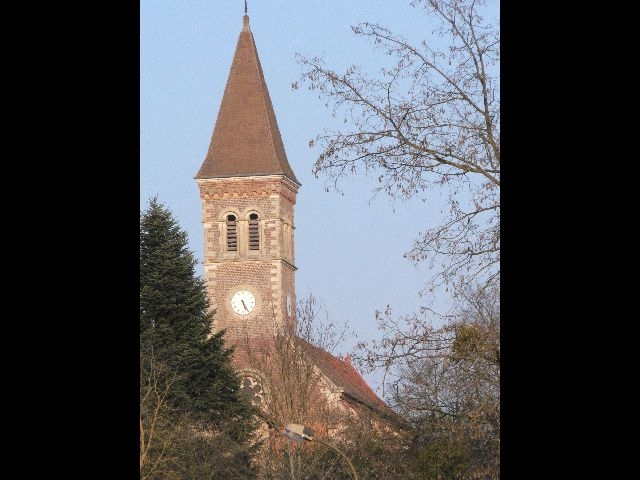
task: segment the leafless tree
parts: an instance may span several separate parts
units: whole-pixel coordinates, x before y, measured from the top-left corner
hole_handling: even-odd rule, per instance
[[[224,478],[231,480],[243,480],[256,478],[254,472],[236,459],[252,454],[253,450],[226,431],[224,425],[217,428],[204,428],[186,412],[179,412],[172,404],[170,396],[181,376],[158,360],[152,349],[140,350],[140,480],[167,480]]]
[[[387,395],[395,409],[411,422],[424,445],[432,447],[435,441],[441,449],[432,454],[441,457],[444,452],[452,456],[459,448],[462,459],[456,460],[468,475],[459,478],[499,478],[500,424],[500,305],[498,288],[487,288],[466,289],[456,310],[443,326],[433,327],[422,317],[411,315],[401,323],[394,321],[390,312],[379,320],[384,336],[370,345],[362,343],[354,360],[371,369],[381,369],[386,372],[385,383]]]
[[[296,311],[297,325],[295,330],[287,329],[269,338],[247,338],[241,348],[236,350],[235,356],[242,355],[247,366],[244,375],[252,378],[246,385],[251,387],[252,400],[260,410],[258,414],[266,422],[265,428],[259,434],[262,438],[263,447],[255,459],[260,468],[260,478],[288,478],[292,480],[303,478],[313,478],[314,473],[319,471],[318,463],[323,456],[310,444],[293,445],[285,439],[282,433],[284,425],[288,423],[300,423],[311,427],[320,435],[326,437],[327,433],[342,418],[336,407],[323,400],[321,393],[324,388],[322,374],[308,357],[304,342],[313,341],[320,348],[336,346],[341,335],[332,322],[323,323],[328,319],[321,315],[322,308],[315,297],[311,296],[298,302]],[[329,463],[334,467],[340,463],[340,459],[333,459]]]
[[[427,14],[426,28],[434,20],[435,29],[428,40],[416,45],[377,23],[363,23],[351,28],[355,34],[368,40],[387,53],[392,63],[381,68],[376,76],[371,76],[360,66],[352,65],[342,74],[327,67],[323,58],[297,55],[304,70],[301,81],[327,101],[334,116],[344,118],[344,131],[323,131],[309,145],[318,145],[321,151],[312,170],[316,176],[324,175],[331,186],[339,190],[339,181],[350,175],[364,173],[376,178],[379,184],[373,191],[381,191],[396,199],[418,198],[428,203],[432,190],[444,191],[447,201],[440,223],[421,232],[405,256],[414,262],[429,261],[431,268],[436,268],[434,279],[426,284],[423,291],[442,285],[456,293],[473,283],[497,284],[500,276],[500,110],[499,77],[500,41],[494,5],[483,0],[415,0],[410,2],[412,7],[424,9]],[[292,88],[300,88],[296,81]]]
[[[176,379],[175,375],[170,373],[157,359],[152,350],[147,354],[140,356],[140,446],[140,476],[141,480],[153,479],[163,475],[166,463],[170,461],[170,453],[171,447],[179,433],[184,426],[171,415],[172,409],[168,396]]]
[[[286,331],[265,342],[249,338],[241,350],[249,352],[246,357],[255,376],[260,378],[260,396],[261,416],[268,427],[262,431],[263,447],[256,461],[261,470],[260,478],[286,478],[290,480],[309,478],[320,480],[337,480],[350,477],[349,466],[335,451],[316,441],[294,444],[285,439],[282,433],[283,426],[288,423],[302,424],[313,429],[317,437],[340,447],[356,465],[361,478],[378,479],[410,478],[400,456],[403,451],[402,438],[396,439],[371,411],[364,409],[356,415],[342,405],[339,392],[332,390],[309,353],[317,348],[328,352],[338,346],[347,329],[346,323],[340,325],[330,319],[324,308],[312,294],[297,304],[297,331]]]

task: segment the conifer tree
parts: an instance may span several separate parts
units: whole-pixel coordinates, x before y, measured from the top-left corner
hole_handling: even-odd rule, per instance
[[[250,449],[251,434],[255,427],[252,407],[239,393],[240,381],[231,363],[232,350],[224,347],[224,332],[211,333],[212,316],[204,282],[195,272],[196,260],[188,248],[187,234],[182,230],[170,211],[153,198],[140,218],[140,292],[141,446],[145,438],[151,446],[144,450],[156,455],[156,463],[164,465],[159,476],[149,475],[144,478],[171,478],[170,471],[197,471],[198,465],[185,465],[185,461],[194,463],[198,457],[174,451],[182,446],[190,445],[188,453],[193,453],[193,446],[198,442],[216,446],[216,453],[222,457],[222,452],[227,446],[234,459],[223,468],[243,468],[243,478],[249,478]],[[165,436],[151,441],[151,433]],[[190,473],[189,478],[200,478],[194,473]],[[224,467],[219,461],[216,468]],[[198,432],[206,434],[198,438]],[[206,444],[201,451],[207,452]],[[141,454],[141,477],[143,459]]]

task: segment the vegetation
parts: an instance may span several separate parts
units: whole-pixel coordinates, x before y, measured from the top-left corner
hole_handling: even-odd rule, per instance
[[[396,322],[390,313],[379,318],[379,324],[384,333],[382,340],[360,344],[359,353],[354,358],[367,368],[384,370],[389,402],[412,425],[416,444],[422,447],[417,453],[417,469],[424,479],[467,478],[499,479],[500,431],[500,313],[499,292],[497,288],[467,289],[454,314],[439,327],[435,328],[419,315],[408,316],[403,323]]]
[[[360,345],[354,360],[370,370],[383,370],[387,399],[414,428],[413,474],[422,479],[499,478],[500,344],[500,100],[499,85],[500,38],[496,2],[480,0],[412,0],[410,5],[427,13],[428,22],[437,28],[419,45],[377,23],[365,23],[352,27],[355,35],[369,41],[384,52],[382,68],[375,74],[356,64],[339,73],[330,67],[323,58],[298,55],[303,72],[300,82],[326,101],[333,115],[345,120],[338,131],[322,131],[309,145],[321,149],[313,170],[316,176],[324,176],[329,188],[340,189],[340,182],[354,175],[368,175],[378,180],[375,190],[396,199],[428,202],[436,193],[446,196],[446,206],[438,223],[427,226],[404,256],[416,263],[426,261],[434,276],[424,284],[420,294],[428,294],[442,287],[452,293],[454,309],[445,317],[425,307],[422,311],[396,319],[390,307],[376,315],[382,339]],[[433,319],[440,321],[440,327],[433,327]]]
[[[253,370],[261,372],[260,381],[269,394],[269,404],[262,415],[271,428],[265,431],[263,447],[255,462],[262,467],[260,478],[336,480],[351,478],[350,468],[342,456],[321,442],[329,442],[347,455],[362,479],[374,480],[409,479],[407,467],[410,463],[404,454],[411,437],[398,435],[397,424],[387,424],[365,407],[357,416],[338,405],[337,396],[327,402],[325,397],[327,386],[314,361],[315,346],[329,353],[346,332],[346,324],[339,325],[331,321],[315,297],[311,295],[298,303],[297,310],[297,331],[284,331],[265,343],[248,342],[243,348],[250,352]],[[312,428],[319,440],[294,445],[283,437],[282,430],[287,423],[297,423]]]
[[[331,105],[333,116],[344,117],[344,129],[340,131],[325,131],[310,142],[310,146],[319,146],[321,150],[313,168],[316,176],[323,175],[332,187],[339,188],[339,181],[351,175],[364,174],[377,178],[379,191],[398,199],[416,198],[428,202],[431,191],[447,194],[448,212],[444,213],[440,223],[423,230],[406,257],[415,262],[427,260],[432,268],[437,266],[437,275],[425,287],[430,290],[439,285],[452,286],[455,294],[472,284],[495,284],[499,283],[500,235],[500,111],[499,74],[500,42],[498,29],[484,0],[413,0],[410,5],[426,10],[427,24],[436,21],[437,28],[432,37],[417,46],[379,24],[365,23],[353,27],[354,34],[372,42],[375,47],[383,49],[392,63],[381,68],[377,75],[370,75],[355,64],[341,74],[327,67],[324,58],[297,56],[304,70],[301,82]]]
[[[281,332],[264,344],[254,342],[245,344],[256,377],[243,388],[231,364],[232,350],[225,347],[224,332],[211,333],[212,318],[203,280],[195,275],[195,258],[187,249],[187,238],[168,209],[153,199],[140,218],[140,479],[345,479],[351,477],[342,457],[318,443],[293,444],[282,437],[281,427],[289,422],[305,424],[333,443],[351,459],[362,479],[492,480],[500,477],[500,158],[499,31],[484,0],[414,0],[409,3],[437,21],[436,37],[415,45],[381,25],[365,22],[352,30],[386,52],[389,63],[373,77],[356,65],[339,74],[327,66],[322,58],[298,56],[304,70],[301,82],[326,99],[334,115],[344,116],[344,130],[320,133],[310,144],[321,148],[313,170],[336,188],[347,176],[365,173],[378,179],[376,190],[394,198],[428,200],[432,191],[445,192],[448,207],[437,225],[426,226],[405,256],[415,262],[427,261],[436,274],[422,289],[422,293],[443,286],[454,292],[455,308],[434,327],[429,309],[397,319],[390,308],[376,316],[383,337],[361,345],[352,360],[367,369],[383,371],[387,400],[404,420],[403,428],[389,428],[372,415],[354,416],[333,403],[323,401],[318,391],[333,393],[310,360],[308,342],[330,352],[343,338],[344,328],[321,321],[319,305],[312,296],[297,307],[298,330]],[[254,408],[261,392],[268,392],[269,404]]]
[[[152,199],[140,219],[140,472],[143,479],[211,478],[212,471],[227,478],[253,478],[252,455],[252,434],[255,428],[253,409],[239,394],[240,382],[231,364],[231,350],[224,348],[223,332],[210,335],[212,319],[203,280],[195,275],[195,259],[187,247],[187,238],[168,209]]]

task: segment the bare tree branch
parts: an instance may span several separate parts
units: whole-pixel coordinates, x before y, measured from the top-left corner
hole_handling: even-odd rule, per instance
[[[498,27],[479,14],[487,12],[484,1],[464,0],[415,0],[411,4],[425,9],[429,19],[436,19],[440,36],[449,39],[446,48],[436,39],[416,45],[378,24],[366,23],[353,27],[354,34],[371,40],[376,48],[382,48],[395,63],[379,68],[377,78],[368,76],[355,64],[339,74],[326,66],[322,58],[297,55],[298,61],[305,69],[300,80],[324,97],[334,116],[344,116],[345,131],[322,131],[309,145],[321,148],[312,173],[331,182],[332,188],[339,189],[339,180],[361,173],[375,177],[380,185],[372,190],[400,199],[419,198],[428,203],[431,190],[437,188],[446,193],[449,209],[439,224],[426,229],[405,256],[415,262],[429,259],[432,267],[438,267],[434,280],[427,285],[425,290],[442,284],[453,287],[455,293],[479,281],[491,283],[499,281],[500,219],[500,128],[499,66],[500,46]]]

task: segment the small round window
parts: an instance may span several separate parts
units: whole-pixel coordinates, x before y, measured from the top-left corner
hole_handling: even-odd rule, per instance
[[[264,392],[262,387],[258,381],[254,377],[247,376],[242,379],[240,393],[247,398],[248,398],[251,403],[256,406],[260,406],[264,400]]]

